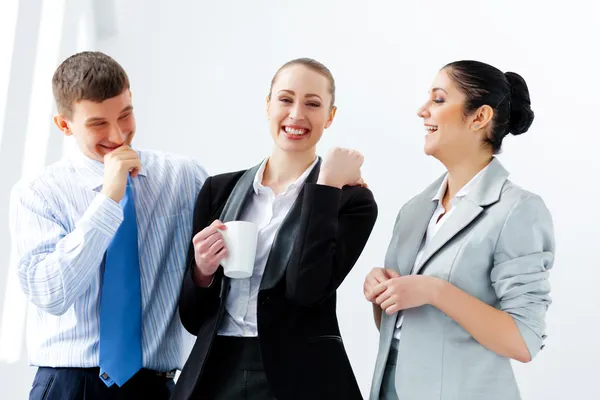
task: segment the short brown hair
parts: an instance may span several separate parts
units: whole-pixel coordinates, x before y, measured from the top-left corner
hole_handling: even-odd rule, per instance
[[[302,65],[320,74],[326,78],[329,82],[330,87],[329,92],[332,97],[330,108],[333,108],[335,104],[335,81],[333,76],[330,70],[323,64],[311,58],[298,58],[287,62],[279,68],[273,77],[271,83],[268,98],[270,101],[273,86],[280,72],[285,69],[291,66],[296,65]]]
[[[88,100],[96,102],[100,102],[119,95],[125,90],[130,88],[129,79],[124,69],[113,59],[107,55],[100,52],[84,51],[71,56],[60,65],[55,72],[52,79],[52,88],[58,112],[68,117],[71,117],[73,104],[82,100]]]

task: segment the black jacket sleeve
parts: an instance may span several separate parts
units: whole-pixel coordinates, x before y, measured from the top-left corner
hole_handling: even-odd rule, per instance
[[[208,178],[204,184],[197,198],[194,210],[192,238],[191,237],[186,263],[187,267],[184,276],[179,302],[179,312],[181,320],[184,326],[191,334],[196,335],[202,325],[208,317],[218,310],[220,300],[219,296],[222,276],[221,268],[218,269],[210,286],[206,288],[198,287],[193,280],[193,276],[195,264],[194,249],[192,241],[193,237],[212,222],[212,208],[211,189],[212,179]]]
[[[315,184],[306,184],[304,192],[299,234],[294,245],[295,248],[286,272],[286,297],[300,305],[309,306],[317,304],[333,294],[341,284],[358,259],[364,248],[375,224],[378,212],[377,205],[370,190],[360,187],[346,187],[342,190],[327,186]],[[343,190],[349,190],[349,200],[342,204]]]

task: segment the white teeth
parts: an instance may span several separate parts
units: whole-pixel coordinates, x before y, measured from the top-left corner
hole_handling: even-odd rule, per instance
[[[284,129],[286,133],[294,135],[302,135],[308,132],[304,129],[294,129],[289,127],[285,127]]]
[[[434,131],[438,129],[438,127],[436,126],[426,126],[425,129],[429,131]]]

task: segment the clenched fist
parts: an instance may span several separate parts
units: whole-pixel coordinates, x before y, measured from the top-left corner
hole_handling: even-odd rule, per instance
[[[364,185],[361,175],[361,167],[364,161],[363,155],[357,151],[349,149],[339,148],[332,148],[325,158],[320,171],[318,182],[320,184],[341,188],[347,185]]]

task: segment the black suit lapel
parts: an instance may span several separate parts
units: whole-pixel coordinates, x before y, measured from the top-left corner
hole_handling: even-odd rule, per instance
[[[245,205],[250,198],[253,192],[253,184],[255,176],[260,166],[260,164],[246,171],[240,178],[234,187],[228,198],[220,215],[219,218],[223,223],[237,220],[240,218]]]
[[[261,290],[273,288],[279,282],[285,271],[290,260],[294,245],[295,240],[298,234],[298,230],[300,226],[299,221],[302,209],[302,204],[304,189],[304,184],[296,200],[283,222],[276,235],[272,245],[262,279],[260,288]],[[321,162],[320,157],[318,161],[304,183],[316,183],[318,179]]]
[[[224,223],[231,221],[239,220],[243,211],[245,206],[253,193],[253,185],[254,179],[260,167],[260,164],[246,171],[240,178],[234,187],[227,200],[219,217],[219,220]],[[229,282],[230,278],[223,275],[221,282],[220,296],[224,299],[227,295],[230,287]]]

